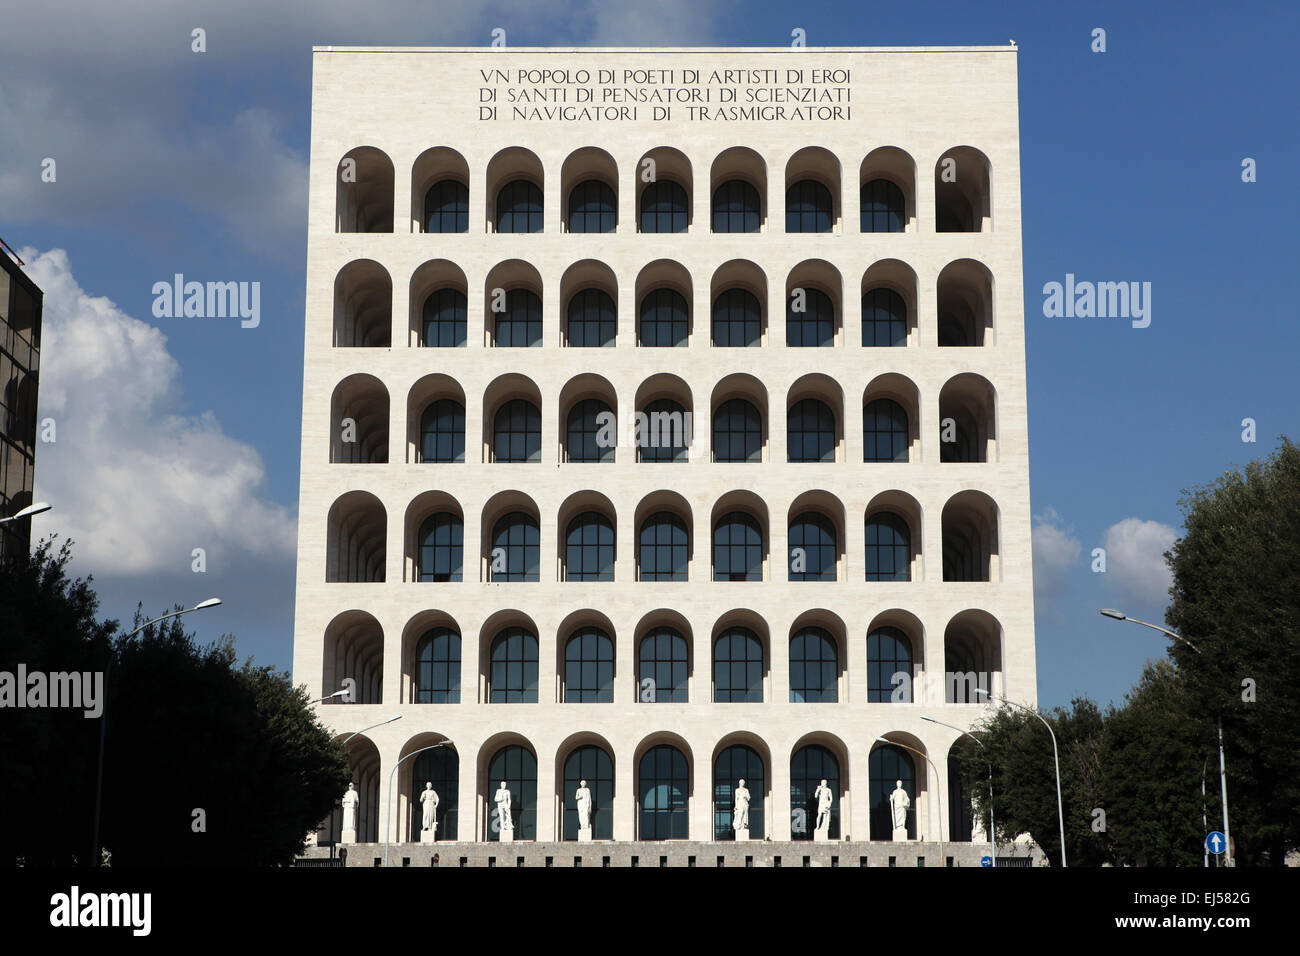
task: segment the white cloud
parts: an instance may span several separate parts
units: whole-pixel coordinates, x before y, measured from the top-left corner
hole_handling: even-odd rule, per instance
[[[75,280],[65,251],[21,250],[30,277],[45,291],[38,414],[55,420],[57,442],[37,445],[36,497],[54,505],[46,527],[76,540],[75,555],[97,575],[174,572],[189,565],[192,548],[204,547],[209,562],[246,556],[292,561],[297,525],[286,508],[263,497],[267,473],[255,449],[227,435],[211,411],[193,417],[176,413],[181,399],[180,367],[167,350],[165,337],[157,328],[125,314],[106,298],[88,296]]]
[[[1126,597],[1146,608],[1163,608],[1168,600],[1168,591],[1172,582],[1172,574],[1163,556],[1178,536],[1176,529],[1158,522],[1129,517],[1111,526],[1106,530],[1103,542],[1107,555],[1107,583]]]
[[[1055,510],[1049,507],[1044,514],[1035,516],[1032,532],[1032,542],[1035,598],[1036,606],[1041,606],[1064,590],[1068,574],[1085,571],[1087,567],[1079,563],[1082,547],[1080,541],[1072,535],[1073,529],[1063,526],[1060,516]]]

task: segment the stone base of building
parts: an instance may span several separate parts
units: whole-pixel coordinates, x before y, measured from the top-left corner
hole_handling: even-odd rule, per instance
[[[432,844],[436,843],[436,824],[431,830],[421,830],[420,835],[420,843],[426,845]]]

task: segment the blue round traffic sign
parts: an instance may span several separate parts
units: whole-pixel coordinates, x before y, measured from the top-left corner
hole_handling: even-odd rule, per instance
[[[985,855],[981,857],[980,863],[982,867],[990,868],[994,864],[990,855]]]
[[[1226,852],[1227,842],[1223,833],[1219,831],[1211,831],[1205,838],[1205,847],[1211,852],[1215,854],[1220,854]]]

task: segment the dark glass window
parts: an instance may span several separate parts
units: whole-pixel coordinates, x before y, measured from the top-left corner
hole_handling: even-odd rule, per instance
[[[639,537],[639,581],[687,581],[688,570],[689,538],[685,521],[673,513],[664,511],[655,513],[646,518],[642,524]]]
[[[882,179],[875,179],[861,185],[860,193],[861,233],[884,232],[903,232],[906,220],[905,198],[902,190],[895,183]]]
[[[689,310],[685,298],[674,290],[663,288],[651,291],[643,298],[640,309],[639,342],[642,347],[685,347],[688,341],[689,329]]]
[[[613,838],[613,824],[612,820],[614,788],[613,763],[608,753],[601,748],[593,745],[577,747],[566,759],[564,766],[562,839],[575,842],[578,838],[579,822],[575,794],[584,779],[592,798],[590,817],[593,839],[606,840]]]
[[[438,840],[457,841],[458,834],[459,755],[453,747],[448,746],[420,753],[415,757],[412,778],[413,792],[411,833],[419,833],[422,824],[423,808],[419,801],[419,795],[427,783],[431,783],[439,798],[436,813],[436,836]]]
[[[569,194],[568,227],[571,233],[611,233],[615,231],[617,218],[617,204],[614,190],[604,182],[597,180],[587,180],[576,185]]]
[[[497,347],[539,347],[542,343],[542,310],[540,297],[528,289],[513,289],[506,292],[504,298],[505,311],[495,313],[493,345]]]
[[[536,703],[538,699],[538,644],[536,636],[521,627],[510,627],[500,632],[493,642],[490,655],[491,667],[489,678],[489,702],[494,703]]]
[[[870,794],[869,799],[870,840],[892,840],[892,815],[889,798],[896,785],[899,780],[911,801],[907,814],[907,831],[909,839],[916,839],[916,806],[917,796],[914,765],[911,755],[901,748],[890,745],[880,745],[871,752],[869,759]]]
[[[750,515],[738,511],[729,513],[720,518],[713,531],[713,581],[761,581],[763,552],[762,534],[758,521]]]
[[[790,646],[790,702],[837,702],[838,657],[835,641],[827,631],[819,627],[807,627],[798,631],[792,636]]]
[[[638,684],[638,702],[672,702],[685,703],[688,699],[688,676],[689,670],[687,642],[681,633],[674,628],[663,626],[650,631],[642,638],[639,649]]]
[[[788,544],[790,554],[789,581],[835,581],[837,574],[837,536],[834,523],[827,516],[814,512],[803,512],[792,520],[789,527]]]
[[[642,755],[638,767],[638,840],[686,839],[688,835],[687,801],[689,790],[688,763],[681,751],[670,745],[659,745],[648,750]]]
[[[830,190],[822,183],[807,178],[793,184],[787,189],[786,200],[786,233],[808,233],[831,232],[833,223],[833,204]]]
[[[750,839],[761,839],[765,836],[764,823],[765,770],[761,756],[749,746],[733,745],[723,750],[716,759],[714,770],[714,839],[720,841],[734,840],[733,818],[736,788],[741,779],[745,780],[745,785],[750,794],[748,827]]]
[[[909,638],[898,628],[887,626],[876,629],[867,637],[868,681],[868,702],[876,703],[895,702],[910,703],[912,699],[913,662],[912,647]]]
[[[573,406],[567,418],[565,453],[568,462],[614,462],[616,435],[612,410],[605,402],[594,398],[580,401]]]
[[[613,643],[608,634],[596,627],[585,627],[573,633],[565,646],[564,701],[568,703],[604,703],[613,701],[614,657]]]
[[[751,403],[743,399],[735,398],[722,403],[714,413],[713,428],[713,461],[718,462],[760,462],[762,458],[762,418],[757,408]]]
[[[496,820],[497,812],[493,797],[501,783],[505,783],[511,794],[511,814],[515,840],[536,840],[537,771],[536,757],[531,751],[521,745],[510,745],[497,751],[489,764],[487,778],[487,798],[490,809],[487,831],[487,838],[490,842],[499,840],[500,823]]]
[[[821,745],[808,745],[795,752],[791,760],[792,838],[796,840],[812,840],[816,827],[818,811],[817,790],[823,779],[833,795],[827,836],[832,840],[840,839],[840,811],[841,793],[838,761],[831,751]]]
[[[976,440],[977,431],[973,418],[963,410],[952,411],[952,415],[944,415],[945,409],[941,411],[940,434],[940,462],[961,463],[976,463],[982,460],[982,448]],[[952,417],[952,428],[950,433],[942,418]],[[953,439],[945,442],[945,436]]]
[[[836,426],[834,414],[826,404],[816,399],[804,399],[794,404],[789,410],[787,417],[787,453],[789,462],[835,462],[836,444]]]
[[[569,347],[611,347],[615,344],[617,328],[616,307],[611,297],[602,290],[590,288],[579,292],[570,299],[567,316],[566,340]]]
[[[689,219],[689,200],[685,189],[676,182],[662,179],[646,185],[641,195],[640,231],[644,233],[681,233],[687,231]]]
[[[714,301],[712,320],[712,342],[715,347],[758,347],[761,342],[761,306],[756,296],[745,289],[734,288],[723,291]]]
[[[492,552],[489,556],[489,580],[494,582],[509,581],[538,581],[540,552],[538,522],[531,516],[522,512],[512,512],[498,520],[493,528]]]
[[[501,233],[534,233],[543,231],[543,198],[541,189],[537,185],[525,180],[515,180],[502,187],[497,196],[496,219],[496,232]]]
[[[468,231],[468,187],[462,183],[452,180],[443,180],[434,184],[426,193],[424,208],[426,233],[463,233]]]
[[[714,693],[713,702],[763,702],[763,673],[764,657],[762,643],[753,631],[744,627],[732,627],[722,632],[714,642]]]
[[[907,313],[905,301],[898,293],[890,289],[877,287],[868,291],[862,298],[862,343],[864,347],[905,347],[907,335]]]
[[[445,288],[437,290],[426,298],[423,308],[423,319],[421,345],[427,347],[465,347],[467,338],[467,307],[466,296],[457,289]]]
[[[589,511],[578,515],[569,523],[566,534],[565,565],[565,581],[612,581],[614,576],[615,536],[613,524],[609,518],[599,512]]]
[[[836,321],[834,307],[829,297],[819,289],[803,287],[802,301],[793,292],[787,297],[786,336],[788,347],[833,347]],[[798,305],[803,306],[802,311],[795,311]]]
[[[524,399],[514,399],[503,404],[495,414],[494,419],[492,461],[497,462],[540,462],[541,433],[540,413],[536,406]]]
[[[462,580],[463,554],[463,523],[460,517],[452,513],[442,512],[430,516],[422,523],[419,533],[417,561],[417,581],[446,582]]]
[[[983,703],[985,698],[976,692],[977,688],[989,691],[992,673],[996,667],[986,644],[970,634],[950,631],[945,636],[945,700],[949,703]]]
[[[465,453],[465,426],[463,405],[451,399],[441,399],[427,406],[421,418],[421,435],[417,461],[427,463],[440,463],[463,462]]]
[[[642,462],[687,462],[690,439],[690,420],[684,408],[677,402],[667,399],[660,399],[647,404],[644,409],[644,427],[638,429],[637,442],[638,460]]]
[[[712,210],[712,230],[716,233],[754,233],[760,231],[761,215],[761,200],[757,188],[745,180],[734,179],[723,183],[714,192]]]
[[[426,632],[417,646],[415,703],[460,703],[461,639],[459,634],[447,627],[438,627]],[[445,795],[439,790],[440,798]]]
[[[909,425],[907,412],[897,402],[887,399],[879,399],[869,402],[864,408],[864,462],[891,462],[906,463],[909,458]]]
[[[866,581],[909,581],[911,555],[909,526],[901,516],[891,512],[879,512],[868,517],[865,524],[865,553]]]
[[[977,533],[969,527],[955,526],[945,526],[942,536],[943,548],[943,581],[966,582],[987,581],[989,577],[988,567],[983,558],[983,550]]]

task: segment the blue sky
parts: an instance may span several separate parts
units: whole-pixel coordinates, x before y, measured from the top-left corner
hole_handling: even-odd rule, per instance
[[[1292,166],[1300,150],[1296,113],[1300,6],[1293,3],[804,3],[797,6],[720,0],[422,3],[399,0],[318,0],[308,21],[297,4],[51,0],[5,12],[0,57],[0,237],[22,251],[48,298],[40,415],[56,419],[59,440],[37,450],[37,491],[57,506],[35,528],[76,538],[78,573],[94,573],[105,615],[129,619],[137,600],[150,612],[220,594],[227,606],[188,618],[202,640],[234,632],[241,654],[286,667],[291,658],[300,415],[311,44],[481,45],[502,25],[512,45],[638,44],[784,46],[797,26],[811,45],[1002,45],[1015,38],[1019,51],[1026,318],[1040,703],[1059,705],[1078,694],[1117,701],[1164,646],[1155,633],[1100,618],[1103,605],[1161,622],[1167,582],[1159,556],[1180,527],[1179,492],[1272,451],[1279,435],[1300,436],[1296,381],[1297,197]],[[261,282],[261,326],[242,330],[236,321],[153,319],[151,286],[176,274]],[[1083,279],[1152,283],[1152,323],[1141,330],[1120,319],[1044,318],[1042,286],[1068,273]],[[1091,573],[1090,551],[1108,547],[1109,573]],[[191,53],[190,30],[206,29],[208,53]],[[195,546],[207,550],[207,574],[189,570]],[[1257,421],[1258,443],[1242,442],[1242,419]],[[1258,182],[1240,180],[1245,157],[1256,159]],[[39,178],[45,157],[56,159],[56,182]],[[1097,27],[1106,30],[1106,53],[1089,49]]]

